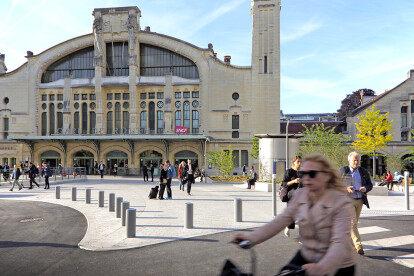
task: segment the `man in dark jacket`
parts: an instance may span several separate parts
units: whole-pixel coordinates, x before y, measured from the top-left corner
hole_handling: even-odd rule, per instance
[[[257,174],[252,167],[250,171],[251,172],[250,177],[248,181],[248,185],[247,189],[251,189],[251,186],[254,185],[255,185],[255,183],[257,180]]]
[[[36,175],[39,173],[37,168],[31,161],[30,163],[29,170],[28,172],[30,181],[30,185],[29,189],[32,189],[33,187],[33,183],[34,183],[38,186],[36,187],[40,187],[38,183],[35,180]]]
[[[6,183],[8,179],[9,181],[10,173],[10,167],[9,167],[7,162],[6,161],[2,169],[3,177],[3,178],[5,181]]]
[[[187,176],[187,194],[190,195],[191,195],[191,187],[195,182],[194,174],[196,171],[196,166],[193,164],[191,159],[189,159],[188,158],[187,163],[184,168],[184,170]]]
[[[147,182],[148,180],[148,169],[146,164],[144,162],[142,170],[143,172],[144,182]]]
[[[101,160],[99,167],[100,175],[101,175],[101,179],[102,179],[104,174],[105,166]]]
[[[49,183],[49,177],[52,176],[51,170],[49,166],[49,165],[45,164],[47,163],[45,162],[44,161],[41,174],[45,179],[45,188],[43,189],[48,189],[50,188]]]
[[[14,165],[14,169],[12,173],[12,179],[14,179],[12,187],[10,190],[11,191],[13,191],[14,186],[17,184],[19,187],[19,192],[22,188],[22,186],[18,181],[21,174],[21,172],[19,168],[18,169],[17,165]]]
[[[154,170],[155,170],[153,162],[150,167],[150,171],[152,179],[151,183],[152,181],[153,183],[154,174]]]
[[[358,254],[364,255],[364,251],[361,242],[361,240],[357,225],[362,209],[364,203],[369,209],[369,205],[367,197],[367,193],[372,190],[372,186],[373,187],[369,173],[365,168],[360,167],[360,155],[355,152],[351,152],[348,157],[349,166],[345,166],[340,170],[344,178],[350,198],[355,210],[355,215],[352,220],[351,235],[353,242]]]

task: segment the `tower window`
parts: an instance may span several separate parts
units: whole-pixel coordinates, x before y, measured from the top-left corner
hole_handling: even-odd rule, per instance
[[[267,56],[264,56],[264,73],[266,74],[268,70],[267,69]]]

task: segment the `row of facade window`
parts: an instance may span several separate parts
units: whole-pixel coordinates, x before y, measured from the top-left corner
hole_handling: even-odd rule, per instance
[[[160,134],[164,133],[164,115],[163,111],[155,111],[155,103],[150,101],[148,112],[143,110],[140,114],[140,133],[147,133],[147,128],[150,134],[156,133]],[[116,102],[114,111],[108,111],[106,115],[106,134],[113,134],[115,130],[128,129],[130,128],[130,115],[128,111],[121,108],[121,103]],[[82,103],[81,108],[81,112],[77,111],[73,113],[73,128],[80,129],[81,134],[93,134],[96,127],[96,112],[88,110],[88,103]],[[55,112],[55,107],[53,103],[49,105],[49,112],[43,112],[41,116],[41,135],[43,136],[56,134],[56,129],[63,129],[63,112]],[[183,110],[179,110],[175,112],[175,126],[183,126],[188,128],[191,133],[199,133],[199,112],[196,110],[190,110],[190,103],[186,100]],[[7,130],[8,128],[8,120],[7,122]]]
[[[243,167],[245,164],[247,167],[249,166],[248,161],[248,151],[246,150],[232,150],[234,165],[234,167]],[[229,151],[227,150],[226,150],[224,151]]]
[[[10,162],[9,163],[9,159],[8,157],[4,157],[3,159],[2,157],[2,164],[3,166],[6,162],[9,166],[11,171],[13,169],[14,165],[18,164],[17,163],[17,159],[14,157],[10,158]]]
[[[112,99],[119,100],[130,100],[130,93],[107,93],[106,96],[107,100],[114,100]],[[164,99],[164,92],[150,92],[146,93],[140,93],[140,100],[149,99],[155,99],[155,94],[157,99]],[[74,94],[72,98],[76,101],[81,100],[88,100],[88,94]],[[41,97],[41,101],[47,101],[49,98],[49,101],[55,101],[55,94],[51,94],[47,95],[43,94]],[[199,91],[192,91],[191,98],[199,98]],[[190,92],[183,92],[182,94],[183,98],[190,98]],[[175,92],[175,99],[181,99],[181,92]],[[63,94],[57,94],[57,101],[63,101]],[[96,94],[89,94],[89,100],[96,100]]]

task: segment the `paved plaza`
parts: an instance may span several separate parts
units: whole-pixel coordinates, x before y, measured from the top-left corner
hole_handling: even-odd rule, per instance
[[[118,251],[121,255],[134,256],[131,252],[148,252],[146,258],[155,255],[158,263],[158,256],[171,251],[175,260],[177,254],[191,255],[186,258],[196,258],[196,262],[203,262],[199,251],[201,244],[217,263],[211,268],[204,268],[202,275],[214,275],[213,271],[219,271],[220,262],[230,255],[231,246],[225,243],[218,245],[212,245],[213,242],[230,240],[234,231],[258,227],[272,219],[272,193],[242,189],[231,184],[217,183],[196,183],[193,187],[191,196],[179,190],[177,181],[173,182],[173,200],[148,200],[149,189],[157,182],[143,182],[142,178],[126,177],[106,177],[102,180],[91,175],[88,180],[83,182],[61,182],[61,199],[55,199],[55,184],[52,183],[50,190],[34,188],[33,190],[9,191],[9,184],[2,183],[0,187],[0,201],[3,205],[8,200],[12,200],[23,208],[12,208],[19,211],[18,221],[36,223],[36,220],[53,221],[56,225],[50,231],[59,239],[68,239],[73,234],[72,242],[79,240],[78,245],[66,242],[64,247],[75,248],[79,247],[88,251],[99,252],[137,248],[133,251]],[[372,261],[386,260],[392,262],[392,266],[388,264],[387,269],[413,269],[414,237],[408,225],[412,225],[412,221],[405,220],[413,217],[414,211],[405,210],[405,200],[402,193],[393,193],[389,196],[369,196],[371,209],[363,208],[361,231],[363,243],[367,250],[367,255],[373,254]],[[115,213],[108,210],[109,193],[115,193],[116,197],[121,197],[137,210],[136,238],[126,238],[126,228],[121,226],[121,219],[115,217]],[[277,235],[278,251],[286,251],[289,258],[299,246],[295,242],[296,229],[291,238],[287,239],[281,234]],[[34,238],[27,234],[13,242],[3,241],[1,248],[8,250],[15,247],[21,247],[26,250],[32,250],[37,246],[23,240]],[[189,202],[194,204],[194,229],[184,229],[184,205]],[[234,198],[240,198],[243,202],[243,222],[234,222]],[[155,275],[163,269],[169,269],[163,264],[158,268],[150,268],[151,260],[143,259],[150,264],[141,263],[133,266],[145,267],[149,272],[140,275]],[[76,222],[72,215],[66,218],[60,210],[66,206],[72,208],[83,214]],[[271,260],[267,260],[266,256],[262,256],[261,266],[264,271],[275,271],[275,263],[269,267]],[[185,271],[184,275],[193,275],[187,267],[180,267],[185,260],[180,260],[171,271]],[[98,207],[98,191],[105,191],[105,207]],[[85,191],[88,188],[92,190],[92,204],[85,204]],[[8,211],[2,213],[3,222],[15,220],[8,215]],[[72,201],[72,187],[77,187],[77,201]],[[258,247],[258,251],[267,252],[271,243]],[[278,213],[282,212],[285,204],[278,200]],[[392,248],[392,254],[383,254],[382,248]],[[36,206],[40,204],[48,204],[48,210]],[[101,262],[115,262],[102,257]],[[58,243],[61,248],[61,243],[49,242],[48,247]],[[131,275],[126,266],[124,273]],[[194,251],[179,252],[190,248]],[[410,206],[414,205],[413,195]],[[276,263],[287,261],[283,258]],[[12,229],[8,229],[11,233],[15,234]],[[45,268],[52,265],[44,264]],[[115,271],[107,273],[115,274]]]

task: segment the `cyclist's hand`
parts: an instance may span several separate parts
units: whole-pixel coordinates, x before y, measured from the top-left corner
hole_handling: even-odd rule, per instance
[[[320,268],[318,264],[314,263],[310,263],[303,265],[302,268],[305,269],[306,275],[312,276],[313,275],[323,275],[324,273]]]
[[[233,237],[232,241],[233,243],[237,243],[238,244],[243,241],[247,240],[247,239],[243,233],[238,233]]]

